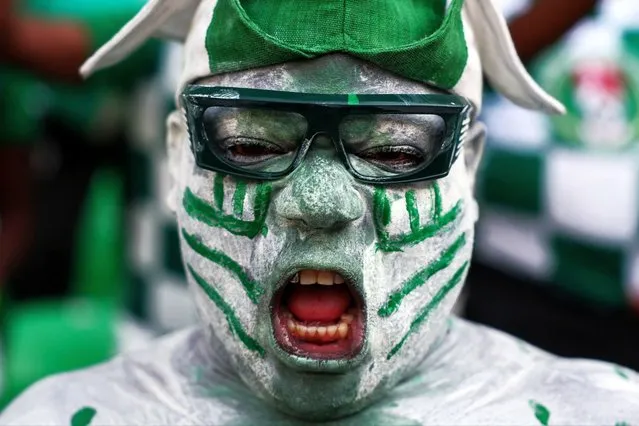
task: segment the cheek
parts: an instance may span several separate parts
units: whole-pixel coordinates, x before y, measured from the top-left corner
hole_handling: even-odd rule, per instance
[[[367,264],[376,266],[366,271],[370,304],[369,320],[373,331],[377,336],[375,344],[380,355],[389,360],[402,352],[407,360],[414,359],[427,350],[450,311],[463,282],[469,261],[473,241],[472,210],[474,202],[471,196],[465,171],[463,167],[453,170],[448,178],[407,189],[378,189],[374,198],[374,219],[378,242],[368,253]]]
[[[258,342],[256,330],[258,304],[264,292],[259,273],[263,269],[258,261],[269,257],[256,255],[269,231],[266,218],[271,196],[271,186],[264,184],[251,184],[218,174],[191,168],[198,171],[186,176],[181,191],[178,213],[178,221],[180,226],[182,251],[189,280],[196,297],[200,315],[205,322],[212,325],[214,332],[231,352],[247,350],[258,357],[264,355],[264,349]]]

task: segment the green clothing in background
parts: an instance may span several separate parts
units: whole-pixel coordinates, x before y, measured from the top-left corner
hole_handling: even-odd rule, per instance
[[[181,62],[183,47],[177,44],[166,44],[160,73],[154,83],[148,86],[138,111],[143,113],[136,121],[136,136],[131,146],[130,170],[133,182],[133,197],[129,213],[128,252],[131,277],[127,307],[134,316],[157,332],[173,331],[195,323],[195,307],[188,291],[179,244],[179,233],[175,217],[166,204],[171,182],[167,165],[166,136],[164,130],[167,115],[175,109],[175,93]]]
[[[555,286],[576,297],[600,307],[621,308],[639,300],[639,39],[637,30],[620,21],[619,17],[639,16],[636,1],[602,1],[602,13],[585,21],[531,65],[533,78],[567,106],[568,115],[551,117],[519,108],[493,93],[486,96],[483,118],[490,130],[486,154],[478,186],[478,195],[481,205],[481,218],[478,225],[476,259],[482,263],[520,277]]]
[[[160,43],[149,43],[123,64],[106,72],[96,75],[83,84],[72,85],[49,82],[21,70],[6,68],[0,69],[0,124],[3,130],[0,134],[0,143],[29,143],[38,137],[42,118],[49,115],[80,131],[90,141],[108,137],[110,129],[118,128],[124,125],[131,93],[138,81],[156,72],[156,60]],[[145,0],[26,0],[19,3],[23,13],[51,20],[69,20],[84,26],[90,38],[91,51],[95,50],[105,42],[144,5]]]

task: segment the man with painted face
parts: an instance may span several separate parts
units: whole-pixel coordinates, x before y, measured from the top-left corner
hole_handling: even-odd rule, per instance
[[[482,70],[500,91],[522,106],[558,113],[563,108],[533,83],[516,56],[504,22],[491,0],[340,1],[254,0],[154,0],[84,66],[85,74],[120,61],[152,34],[185,38],[185,63],[177,98],[178,109],[169,117],[168,145],[173,187],[169,200],[180,226],[183,257],[202,326],[163,338],[146,351],[122,356],[102,366],[45,380],[14,402],[0,418],[2,424],[244,424],[290,424],[330,420],[337,424],[563,424],[631,424],[639,422],[639,379],[633,371],[600,362],[560,360],[504,334],[452,318],[450,312],[467,273],[478,211],[471,191],[485,133],[476,118],[481,106]]]

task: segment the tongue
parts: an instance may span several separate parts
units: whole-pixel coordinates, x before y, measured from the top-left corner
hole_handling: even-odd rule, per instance
[[[288,308],[298,320],[309,322],[332,322],[338,320],[342,314],[346,312],[351,303],[351,297],[348,288],[344,285],[323,286],[319,285],[304,286],[300,285],[294,285],[292,290],[289,294],[287,301]]]

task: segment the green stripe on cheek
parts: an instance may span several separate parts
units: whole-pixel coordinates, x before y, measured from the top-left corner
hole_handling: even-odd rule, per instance
[[[460,249],[464,247],[467,241],[466,234],[462,234],[440,257],[439,259],[429,265],[424,269],[418,272],[409,279],[403,284],[401,289],[391,293],[386,304],[379,309],[378,314],[382,317],[389,317],[397,311],[405,297],[424,284],[433,276],[437,273],[450,266]]]
[[[432,190],[433,194],[433,213],[430,223],[420,227],[420,219],[417,207],[416,195],[414,191],[408,191],[405,196],[411,231],[391,238],[386,228],[391,220],[391,208],[390,203],[383,187],[376,188],[374,198],[374,222],[378,239],[377,248],[385,252],[396,252],[401,251],[406,247],[418,244],[429,238],[433,237],[445,227],[457,221],[463,211],[461,199],[450,211],[442,215],[442,200],[439,185],[435,183]]]
[[[442,212],[442,203],[441,190],[439,186],[440,185],[434,185],[433,190],[434,190],[433,195],[434,200],[433,207],[433,217],[435,220],[439,220],[441,216]]]
[[[182,235],[188,245],[197,253],[205,258],[227,270],[239,280],[244,288],[248,296],[254,304],[258,304],[259,298],[263,293],[263,290],[257,282],[252,280],[239,264],[227,255],[220,251],[205,246],[200,239],[190,234],[182,228]]]
[[[233,199],[233,210],[235,215],[239,217],[243,216],[244,210],[244,202],[246,195],[247,186],[245,182],[238,182],[236,188]]]
[[[415,233],[419,232],[420,226],[420,218],[418,209],[417,205],[416,194],[414,190],[412,190],[407,192],[405,197],[406,201],[406,207],[409,214],[410,227],[412,232]]]
[[[434,309],[436,309],[449,293],[460,283],[469,264],[467,261],[454,275],[448,283],[438,291],[438,293],[431,300],[411,324],[408,331],[396,346],[395,345],[389,353],[387,359],[389,360],[398,353],[411,335],[419,330],[420,328],[427,319]]]
[[[269,230],[265,224],[267,214],[271,199],[271,189],[270,185],[261,184],[257,186],[253,209],[254,217],[254,221],[244,221],[235,217],[234,215],[228,215],[218,206],[223,206],[223,201],[224,193],[223,188],[220,195],[219,186],[221,183],[216,182],[214,191],[215,207],[198,197],[188,188],[184,192],[182,204],[185,211],[190,217],[209,226],[222,228],[235,235],[253,238],[261,234],[265,236]],[[246,197],[246,188],[239,185],[235,192],[234,204],[237,208],[241,194]]]
[[[385,189],[381,187],[377,187],[375,190],[374,200],[375,208],[375,219],[376,223],[380,225],[379,227],[385,227],[390,224],[391,216],[391,207],[390,202],[386,194]]]
[[[227,323],[231,331],[231,333],[241,341],[247,349],[256,352],[263,357],[265,352],[261,345],[247,333],[232,308],[213,287],[194,271],[191,265],[187,265],[188,270],[196,282],[200,287],[222,312],[225,315]]]
[[[214,181],[214,199],[215,205],[218,210],[222,210],[224,201],[224,180],[225,176],[221,174],[216,174]]]

